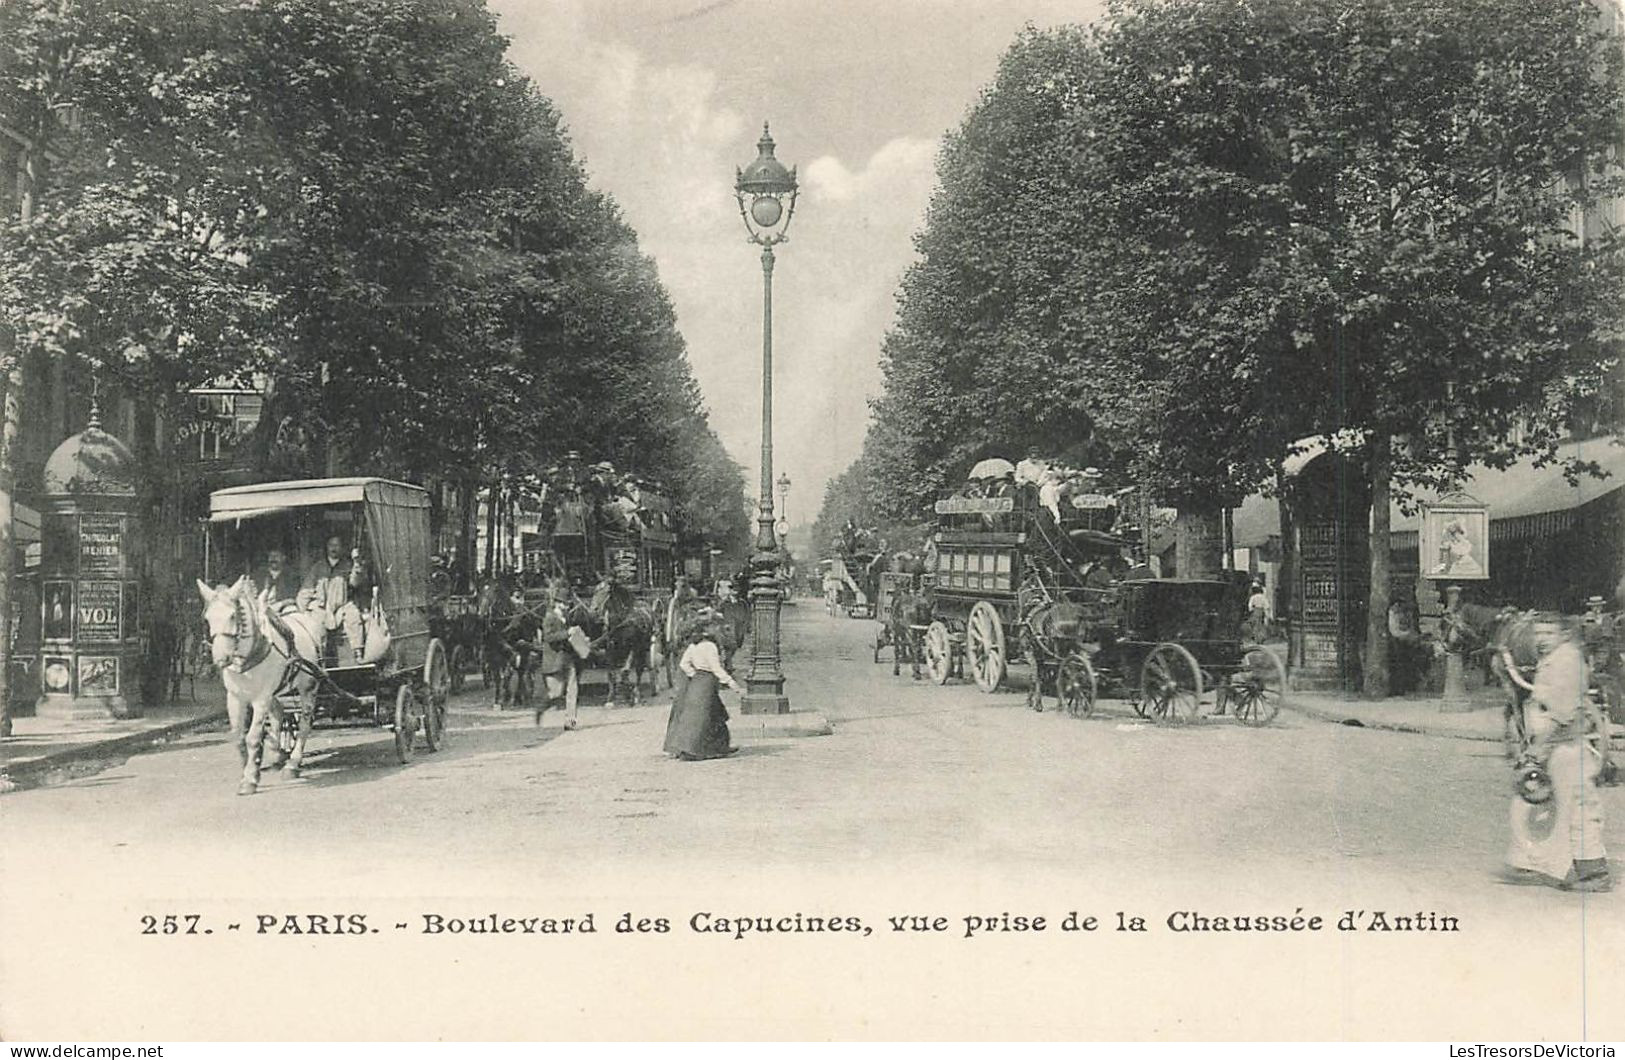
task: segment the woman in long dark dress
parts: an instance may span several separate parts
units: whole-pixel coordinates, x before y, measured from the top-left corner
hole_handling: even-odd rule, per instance
[[[663,750],[681,760],[698,760],[722,757],[733,753],[727,722],[729,716],[720,699],[719,684],[738,690],[737,684],[722,664],[718,646],[719,624],[712,622],[698,627],[678,663],[683,682],[673,705]]]

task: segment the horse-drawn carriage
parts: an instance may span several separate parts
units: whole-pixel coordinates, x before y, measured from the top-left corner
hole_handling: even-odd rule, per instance
[[[874,611],[879,621],[874,647],[874,662],[878,664],[884,649],[890,647],[893,652],[894,675],[898,673],[902,662],[911,662],[917,677],[919,666],[919,645],[930,623],[930,613],[926,601],[934,580],[933,576],[918,570],[892,570],[879,574]]]
[[[470,669],[482,660],[486,621],[480,613],[479,600],[476,596],[436,592],[432,581],[428,623],[431,637],[440,640],[445,647],[452,694],[463,691]]]
[[[255,715],[244,733],[245,789],[258,782],[258,729],[266,717],[282,720],[277,730],[291,770],[297,773],[311,725],[321,717],[390,727],[399,762],[411,761],[419,735],[430,752],[444,745],[452,672],[445,644],[429,630],[429,496],[420,487],[376,478],[343,478],[269,483],[218,490],[211,495],[206,574],[223,583],[215,588],[200,583],[218,663],[223,660],[234,731],[243,731],[241,712],[251,704]],[[293,602],[277,600],[255,581],[266,552],[278,548],[294,560],[296,571],[319,567],[328,541],[335,538],[344,546],[338,570],[358,572],[348,583],[359,587],[351,601],[363,614],[364,643],[356,645],[334,616],[309,608],[306,590]]]
[[[1217,710],[1233,709],[1242,720],[1261,724],[1275,718],[1286,686],[1285,667],[1272,649],[1245,643],[1242,633],[1247,585],[1240,580],[1134,578],[1124,557],[1129,543],[1111,533],[1116,514],[1114,498],[1094,493],[1073,497],[1064,509],[1041,504],[1035,490],[1014,489],[995,496],[952,496],[936,502],[935,567],[929,591],[930,622],[920,639],[920,653],[929,676],[940,684],[966,669],[979,688],[990,693],[1001,687],[1013,654],[1033,664],[1029,703],[1041,710],[1046,692],[1053,692],[1070,715],[1089,715],[1104,685],[1129,699],[1137,713],[1163,722],[1196,717],[1205,692],[1214,688]]]

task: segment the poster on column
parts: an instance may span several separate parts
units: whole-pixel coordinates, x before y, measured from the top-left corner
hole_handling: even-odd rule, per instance
[[[77,623],[77,640],[83,643],[117,643],[121,638],[121,583],[110,581],[84,581],[79,583],[79,596],[76,609]]]
[[[99,513],[85,513],[80,516],[78,562],[79,575],[84,576],[108,575],[116,576],[122,573],[122,565],[125,517],[117,514]]]

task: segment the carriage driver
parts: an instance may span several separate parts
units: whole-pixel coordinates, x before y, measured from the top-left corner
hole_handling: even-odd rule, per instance
[[[268,591],[268,599],[272,607],[293,601],[297,596],[299,585],[296,574],[287,564],[284,549],[273,547],[267,552],[265,565],[256,580],[259,586]]]
[[[343,539],[334,534],[327,539],[323,556],[310,567],[299,593],[299,602],[303,609],[321,613],[324,627],[330,634],[342,626],[358,663],[363,659],[364,643],[362,614],[354,599],[365,588],[366,582],[359,549],[352,550],[349,556],[345,556]]]

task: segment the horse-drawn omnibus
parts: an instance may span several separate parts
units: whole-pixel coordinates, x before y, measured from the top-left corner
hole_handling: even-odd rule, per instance
[[[1028,702],[1041,710],[1046,691],[1052,691],[1071,715],[1090,714],[1103,682],[1128,698],[1138,713],[1161,721],[1195,717],[1206,689],[1214,689],[1217,709],[1233,708],[1241,719],[1259,724],[1274,718],[1287,683],[1284,665],[1272,649],[1245,643],[1241,632],[1247,585],[1241,580],[1137,578],[1128,561],[1129,542],[1115,534],[1116,498],[1091,491],[1042,504],[1037,490],[1011,486],[984,495],[958,494],[938,500],[933,562],[927,589],[931,620],[920,639],[925,669],[938,684],[965,670],[983,692],[998,690],[1013,658],[1023,658],[1034,667]]]
[[[421,487],[377,478],[341,478],[267,483],[223,489],[212,494],[205,557],[206,576],[218,586],[202,585],[217,655],[231,659],[226,677],[234,731],[241,729],[244,698],[263,695],[251,705],[281,717],[281,742],[297,772],[311,724],[321,718],[389,726],[399,762],[410,762],[419,735],[430,752],[443,746],[452,674],[445,645],[430,633],[429,497]],[[331,539],[338,539],[341,557],[334,569],[359,572],[348,583],[359,587],[350,601],[362,614],[363,643],[355,645],[332,616],[308,610],[310,591],[304,587],[292,601],[260,582],[267,552],[281,550],[296,571],[320,570]]]

